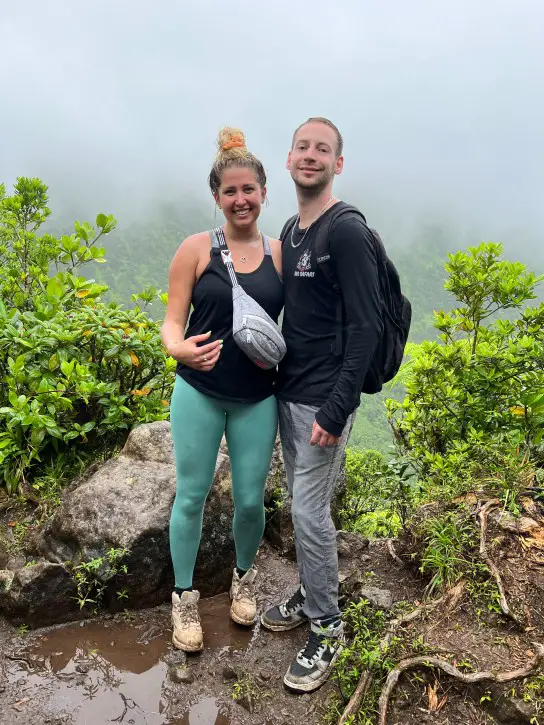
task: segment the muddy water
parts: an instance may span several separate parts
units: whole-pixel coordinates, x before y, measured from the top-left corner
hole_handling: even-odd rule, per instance
[[[165,686],[168,679],[168,665],[162,660],[170,649],[170,614],[165,610],[150,623],[140,624],[121,619],[72,624],[51,631],[23,653],[21,661],[13,660],[8,676],[10,682],[17,682],[21,698],[40,696],[54,711],[66,713],[74,725],[97,725],[114,722],[135,725],[229,725],[229,719],[221,713],[219,703],[211,696],[193,696],[185,713],[172,719],[169,714]],[[200,610],[206,646],[221,654],[247,648],[253,635],[252,630],[240,628],[229,620],[229,595],[220,596],[200,602]],[[186,684],[175,688],[188,688]]]

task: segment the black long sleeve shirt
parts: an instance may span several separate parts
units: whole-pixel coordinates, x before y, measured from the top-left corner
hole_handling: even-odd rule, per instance
[[[332,224],[329,243],[332,267],[341,286],[342,322],[337,314],[338,296],[317,262],[314,248],[317,228],[338,205],[334,205],[305,233],[298,226],[283,240],[282,258],[285,304],[282,330],[287,346],[287,354],[280,365],[276,389],[278,400],[307,404],[319,407],[316,417],[317,424],[332,435],[340,436],[350,414],[358,407],[363,382],[382,331],[382,308],[375,245],[370,231],[361,218],[345,216]],[[336,345],[340,326],[341,349]]]

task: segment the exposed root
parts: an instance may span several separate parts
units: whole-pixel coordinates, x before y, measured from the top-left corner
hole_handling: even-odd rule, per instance
[[[393,559],[401,566],[404,567],[404,563],[400,557],[398,555],[395,550],[393,543],[391,539],[388,539],[386,544],[388,552]]]
[[[436,667],[463,683],[469,685],[482,682],[506,683],[515,680],[527,677],[544,663],[544,646],[537,642],[533,643],[536,653],[532,662],[525,666],[516,670],[496,673],[489,671],[484,671],[472,673],[462,673],[455,667],[445,660],[429,656],[420,656],[403,660],[389,674],[379,699],[379,725],[387,725],[387,713],[390,697],[402,673],[410,669],[421,667]]]
[[[379,648],[382,653],[387,649],[397,629],[402,626],[416,619],[426,613],[435,609],[444,603],[448,611],[456,607],[464,592],[466,584],[465,580],[460,580],[455,586],[438,599],[428,603],[419,606],[411,612],[390,622],[386,633],[380,642]],[[358,684],[340,718],[337,725],[344,725],[350,715],[356,714],[361,704],[363,698],[369,688],[372,681],[372,676],[371,672],[367,670],[361,674]]]
[[[447,610],[450,611],[456,607],[460,600],[464,592],[466,584],[465,580],[460,580],[457,584],[445,593],[442,597],[427,603],[422,604],[411,612],[390,622],[387,633],[380,643],[380,648],[383,652],[389,644],[397,629],[412,621],[444,604]]]
[[[355,690],[350,699],[339,720],[337,725],[345,725],[346,722],[351,715],[355,715],[358,711],[363,698],[367,691],[372,681],[372,674],[368,671],[364,671]]]
[[[524,624],[511,610],[508,604],[502,579],[498,568],[489,555],[487,551],[486,541],[487,523],[487,518],[489,511],[501,502],[497,499],[493,499],[488,501],[479,509],[478,514],[481,532],[480,539],[480,547],[479,552],[482,559],[488,567],[496,582],[499,594],[499,599],[502,612],[508,617],[514,621],[522,628],[524,628]]]

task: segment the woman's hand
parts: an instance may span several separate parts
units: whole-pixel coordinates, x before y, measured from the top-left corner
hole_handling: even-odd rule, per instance
[[[168,352],[175,359],[191,368],[201,371],[210,371],[215,365],[220,355],[221,349],[223,345],[223,341],[219,340],[203,345],[197,345],[208,339],[211,332],[200,335],[192,336],[184,340],[172,343],[169,347]]]

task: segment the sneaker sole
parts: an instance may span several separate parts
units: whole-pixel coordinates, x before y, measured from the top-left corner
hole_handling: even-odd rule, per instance
[[[308,621],[308,619],[302,619],[294,623],[286,624],[272,623],[264,618],[264,614],[261,617],[261,622],[262,626],[268,630],[276,632],[290,631],[300,626]]]
[[[288,674],[285,675],[283,681],[285,686],[290,690],[298,692],[305,692],[303,693],[311,692],[318,689],[326,682],[330,675],[335,662],[342,650],[341,646],[334,655],[328,668],[323,674],[320,679],[307,683],[291,683],[288,679]]]

